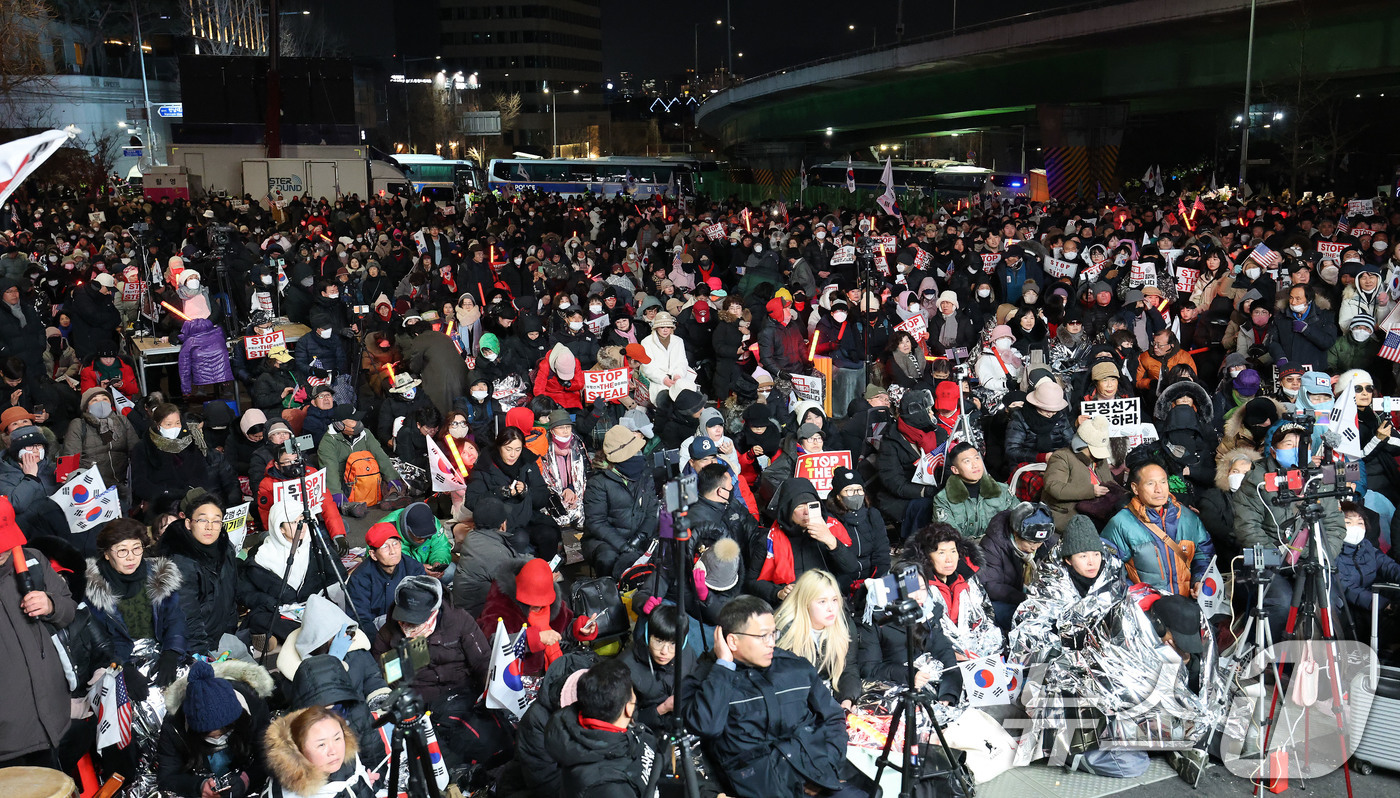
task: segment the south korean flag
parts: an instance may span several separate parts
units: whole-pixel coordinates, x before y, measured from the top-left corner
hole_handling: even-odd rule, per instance
[[[978,658],[960,663],[963,677],[964,693],[970,706],[975,707],[1010,704],[1013,698],[1007,667],[1000,656]]]

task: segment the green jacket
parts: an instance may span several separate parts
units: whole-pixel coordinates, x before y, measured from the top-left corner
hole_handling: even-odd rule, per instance
[[[345,494],[343,482],[346,462],[352,453],[363,451],[368,451],[373,455],[379,467],[382,481],[397,481],[401,479],[390,459],[376,439],[365,431],[362,424],[358,434],[353,442],[346,439],[344,435],[333,429],[323,436],[317,451],[318,461],[326,470],[326,490],[334,495]]]
[[[1380,349],[1381,341],[1374,337],[1363,343],[1358,343],[1348,334],[1340,335],[1328,352],[1327,359],[1328,371],[1335,374],[1352,369],[1364,369],[1374,362]]]
[[[955,476],[949,478],[944,489],[935,496],[933,503],[934,521],[950,524],[958,529],[966,539],[981,540],[993,515],[1017,505],[1017,499],[1009,487],[994,480],[990,475],[984,474],[979,483],[979,498],[971,499],[965,481]]]
[[[379,522],[393,524],[398,531],[403,551],[415,560],[426,565],[445,565],[451,562],[452,541],[447,531],[443,529],[441,520],[435,518],[435,532],[419,544],[414,544],[412,539],[403,526],[404,508],[387,513]]]
[[[1255,463],[1250,472],[1246,474],[1240,488],[1230,495],[1235,517],[1234,533],[1235,541],[1239,546],[1246,548],[1258,545],[1275,548],[1293,538],[1298,530],[1297,505],[1278,506],[1268,500],[1269,495],[1264,489],[1265,473],[1288,470],[1279,465],[1273,454],[1273,448],[1269,446],[1263,459]],[[1336,498],[1321,499],[1324,510],[1322,518],[1324,541],[1330,558],[1336,559],[1340,554],[1346,531],[1344,515]],[[1268,435],[1272,440],[1273,428]]]
[[[1138,580],[1169,594],[1182,594],[1181,579],[1174,553],[1128,508],[1123,508],[1111,518],[1101,534],[1101,538],[1115,547],[1126,565],[1131,564],[1136,571]],[[1175,529],[1164,529],[1179,543],[1191,542],[1195,545],[1192,560],[1188,565],[1189,571],[1188,584],[1200,581],[1214,555],[1214,544],[1197,514],[1184,504],[1180,506]]]

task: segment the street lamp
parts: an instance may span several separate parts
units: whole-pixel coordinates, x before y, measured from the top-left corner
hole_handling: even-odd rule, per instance
[[[552,101],[550,104],[552,115],[552,144],[551,157],[557,157],[557,101]],[[547,85],[541,91],[545,94],[552,93]],[[575,95],[579,95],[579,90],[576,88],[571,91]]]
[[[413,84],[406,84],[404,89],[405,107],[406,136],[408,148],[411,153],[413,146],[411,128],[411,112],[409,96],[410,91],[409,86]],[[430,57],[419,57],[411,58],[400,56],[400,59],[404,66],[405,73],[409,72],[407,68],[409,63],[429,61],[441,61],[441,55]]]

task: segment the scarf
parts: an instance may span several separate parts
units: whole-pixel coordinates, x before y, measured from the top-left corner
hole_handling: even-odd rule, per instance
[[[926,431],[916,428],[901,417],[897,422],[897,429],[909,442],[917,447],[924,453],[931,453],[938,445],[938,437],[936,429]]]
[[[1072,583],[1081,597],[1087,596],[1089,591],[1097,580],[1097,576],[1093,578],[1087,577],[1080,574],[1071,567],[1068,567],[1068,573]]]
[[[481,317],[481,312],[478,306],[473,304],[469,306],[459,306],[456,312],[456,317],[458,322],[461,327],[470,327],[478,322]]]
[[[944,415],[942,412],[934,414],[940,428],[946,433],[951,435],[961,416],[961,412],[955,409],[951,415]]]
[[[184,451],[193,441],[193,437],[189,430],[182,430],[182,434],[174,439],[168,439],[161,435],[157,427],[152,427],[148,433],[148,439],[155,448],[168,454],[178,454]]]
[[[291,542],[286,539],[279,530],[271,530],[258,547],[254,560],[256,564],[275,575],[280,576],[290,560],[291,567],[287,574],[286,586],[297,592],[302,587],[309,564],[311,542],[308,535],[317,533],[307,529],[302,535],[298,548],[293,552]]]
[[[771,527],[767,536],[767,550],[765,560],[758,577],[759,581],[765,581],[781,586],[791,584],[796,581],[795,562],[791,540],[776,521]],[[828,528],[841,544],[848,546],[852,545],[850,535],[844,526],[837,518],[828,519]]]
[[[905,376],[912,380],[917,380],[922,378],[925,366],[925,360],[915,351],[904,353],[896,351],[892,355],[892,362]]]
[[[532,628],[543,631],[551,629],[550,607],[545,607],[530,610],[525,621]],[[545,670],[564,653],[558,643],[544,647]]]
[[[502,460],[498,458],[496,462],[497,468],[507,477],[513,481],[522,481],[521,474],[525,461],[525,455],[523,451],[513,464],[507,464]]]
[[[646,458],[639,454],[620,463],[614,463],[615,469],[630,482],[635,482],[640,480],[644,476],[646,465]]]
[[[21,329],[25,328],[28,322],[28,320],[18,303],[12,305],[7,303],[3,303],[19,322]],[[66,337],[66,332],[63,336]]]
[[[950,347],[956,342],[958,330],[957,315],[953,315],[943,316],[943,323],[940,328],[940,332],[938,338],[940,345],[946,349]]]
[[[111,366],[104,365],[101,358],[96,358],[93,362],[93,366],[97,373],[98,381],[109,380],[116,383],[121,382],[121,364],[119,360],[115,360]]]

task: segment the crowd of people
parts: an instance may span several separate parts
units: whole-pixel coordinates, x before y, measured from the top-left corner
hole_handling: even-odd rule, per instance
[[[1138,646],[1169,652],[1182,666],[1167,709],[1202,746],[1226,698],[1215,655],[1233,638],[1229,611],[1201,612],[1202,584],[1254,549],[1284,552],[1263,599],[1276,639],[1283,638],[1299,560],[1326,559],[1342,634],[1367,635],[1376,581],[1400,581],[1393,541],[1400,473],[1389,402],[1396,380],[1400,256],[1387,243],[1400,211],[1378,198],[1350,217],[1345,199],[1153,198],[1072,204],[978,195],[908,207],[905,215],[699,199],[480,194],[451,206],[389,197],[163,200],[78,197],[21,187],[0,227],[0,595],[0,661],[17,686],[0,721],[0,762],[123,775],[132,796],[154,787],[184,798],[382,796],[393,737],[376,720],[408,685],[425,701],[453,780],[519,797],[651,795],[667,763],[662,744],[680,721],[701,740],[705,794],[753,797],[866,794],[869,785],[848,756],[847,716],[881,686],[902,685],[915,651],[915,685],[951,713],[970,706],[961,664],[992,657],[1016,668],[1046,665],[1064,694],[1089,670],[1130,661]],[[1348,466],[1349,496],[1322,500],[1317,541],[1302,533],[1298,507],[1269,501],[1277,473],[1334,463]],[[512,637],[529,706],[514,714],[485,701],[498,628]],[[65,514],[74,476],[93,473],[120,498],[115,518],[87,525]],[[126,740],[111,741],[98,689],[114,677],[137,711]],[[402,684],[385,678],[380,661],[424,638],[430,659]],[[1101,775],[1136,776],[1149,755],[1118,749],[1085,759]],[[902,572],[917,580],[915,623],[883,623]],[[148,366],[137,340],[180,347],[176,365]],[[663,488],[681,477],[696,488],[682,518]],[[1127,635],[1126,654],[1082,644]],[[1028,712],[1053,728],[1054,703]],[[1123,706],[1088,695],[1110,720]]]

